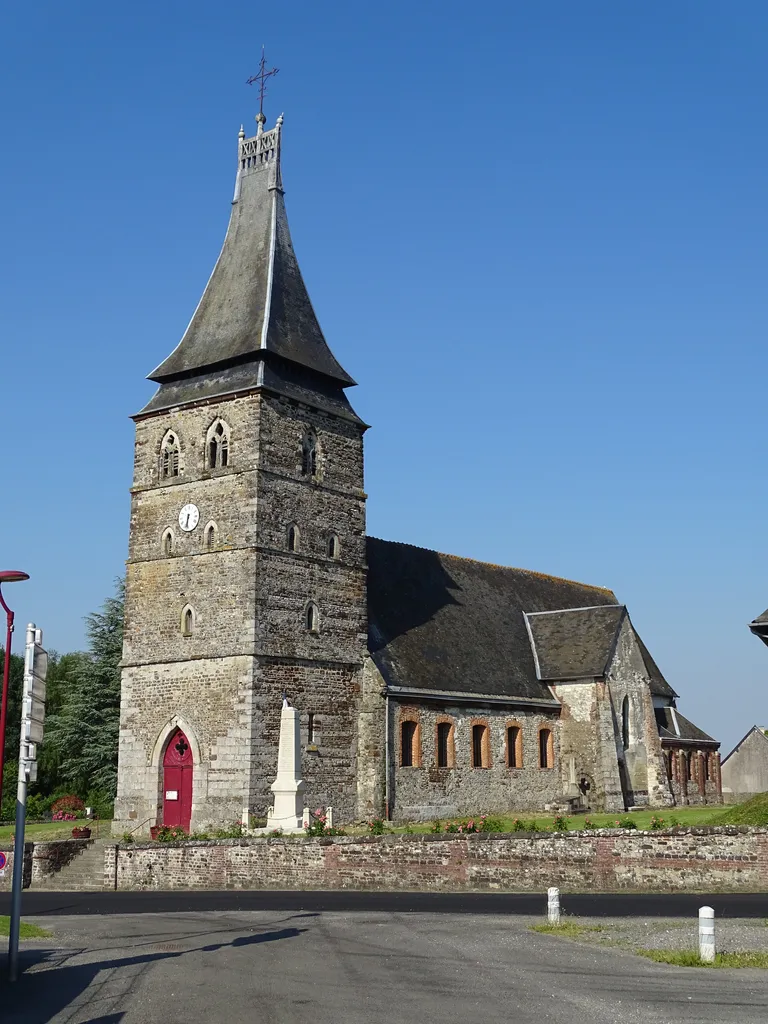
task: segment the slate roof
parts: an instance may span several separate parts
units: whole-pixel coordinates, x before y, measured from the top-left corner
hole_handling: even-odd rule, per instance
[[[292,245],[283,196],[280,162],[281,118],[274,129],[252,139],[240,138],[236,191],[224,244],[194,316],[175,350],[148,376],[162,387],[142,412],[150,412],[176,404],[228,394],[235,390],[265,385],[287,394],[291,367],[303,370],[311,385],[335,389],[336,399],[352,413],[341,389],[355,383],[332,355],[316,317]],[[261,362],[266,362],[272,381],[263,381]]]
[[[591,606],[610,606],[609,616],[616,616],[617,601],[612,591],[526,570],[499,566],[369,537],[367,541],[368,581],[369,651],[388,685],[455,694],[475,693],[503,698],[552,702],[551,690],[537,675],[524,613]]]
[[[749,623],[749,627],[753,634],[759,637],[764,643],[768,644],[768,608],[764,612],[759,615],[756,619]]]
[[[719,746],[719,742],[700,729],[683,716],[675,708],[669,707],[655,708],[655,715],[659,733],[662,740],[697,742],[707,744],[713,744]]]
[[[666,680],[644,643],[642,639],[633,626],[633,631],[639,646],[650,680],[650,689],[652,694],[671,698],[675,698],[679,696]]]
[[[576,609],[529,613],[526,617],[533,647],[539,678],[543,680],[558,680],[592,678],[604,675],[613,656],[619,629],[627,611],[622,605],[604,605]]]

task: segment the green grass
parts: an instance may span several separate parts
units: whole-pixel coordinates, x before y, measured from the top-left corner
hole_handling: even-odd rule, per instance
[[[570,920],[566,920],[558,924],[543,924],[531,926],[531,930],[537,932],[545,934],[552,934],[570,938],[577,938],[589,933],[602,932],[604,929],[600,926],[586,926]]]
[[[111,822],[104,820],[92,821],[80,820],[72,821],[35,823],[27,824],[25,830],[25,839],[32,840],[61,839],[71,837],[72,827],[86,825],[92,829],[92,838],[105,837],[110,836]],[[9,824],[0,826],[0,843],[6,845],[15,831],[15,825]]]
[[[742,804],[734,805],[725,810],[720,809],[713,824],[732,825],[745,825],[768,826],[768,793],[761,793]]]
[[[52,933],[31,923],[20,921],[20,939],[31,938],[48,938],[52,937]],[[9,916],[0,916],[0,936],[9,936],[10,920]]]
[[[596,814],[567,816],[569,830],[579,830],[585,828],[585,821],[588,816],[595,828],[611,826],[620,818],[629,817],[634,821],[638,829],[649,829],[652,817],[659,817],[667,821],[671,818],[676,819],[680,826],[707,825],[720,823],[717,819],[723,815],[723,808],[719,807],[674,808],[670,810],[648,810],[615,814]],[[520,812],[506,815],[488,815],[502,822],[502,832],[513,832],[513,823],[516,818],[526,822],[534,821],[540,830],[551,829],[554,815],[539,815]],[[407,831],[417,834],[432,832],[433,822],[419,822],[386,828],[393,833],[401,834]],[[478,815],[462,815],[459,821],[473,817],[477,819]],[[364,829],[348,829],[350,833],[368,831]]]
[[[701,961],[697,952],[693,950],[679,950],[647,949],[639,948],[634,951],[639,955],[643,956],[656,962],[688,967],[714,968],[768,968],[768,952],[730,952],[716,953],[715,962],[705,962]]]

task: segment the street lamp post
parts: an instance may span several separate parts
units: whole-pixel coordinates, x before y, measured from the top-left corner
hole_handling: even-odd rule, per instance
[[[9,683],[12,635],[14,627],[14,613],[7,605],[2,594],[2,583],[8,583],[29,580],[28,574],[20,571],[6,570],[8,571],[0,571],[0,605],[5,610],[7,623],[2,689],[2,694],[0,706],[0,808],[2,804],[3,772],[6,726],[8,705]]]

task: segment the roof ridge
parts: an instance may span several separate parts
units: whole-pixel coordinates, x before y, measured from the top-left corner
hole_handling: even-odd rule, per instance
[[[504,565],[466,556],[457,555],[402,541],[393,541],[368,535],[373,540],[379,540],[385,543],[395,544],[437,554],[442,557],[484,565],[494,568],[510,570],[523,573],[530,576],[573,584],[582,587],[603,592],[615,597],[614,593],[610,588],[586,583],[568,578],[515,566]]]

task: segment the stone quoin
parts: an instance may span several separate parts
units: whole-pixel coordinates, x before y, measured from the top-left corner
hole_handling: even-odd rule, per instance
[[[718,743],[679,715],[674,693],[612,591],[525,570],[493,565],[366,536],[363,439],[367,428],[346,397],[354,381],[333,355],[317,321],[293,250],[284,203],[281,160],[283,117],[268,131],[260,113],[255,136],[238,135],[234,198],[224,245],[193,318],[175,350],[149,375],[159,389],[134,419],[136,428],[126,592],[115,834],[166,823],[193,830],[268,814],[275,778],[283,698],[298,710],[300,730],[300,774],[309,807],[332,805],[336,823],[375,815],[416,819],[514,809],[620,810],[637,805],[664,806],[721,800]]]

